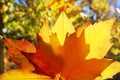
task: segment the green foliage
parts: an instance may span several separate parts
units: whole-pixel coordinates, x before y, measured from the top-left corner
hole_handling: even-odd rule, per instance
[[[42,25],[43,19],[47,14],[47,11],[43,3],[43,1],[39,1],[38,3],[38,1],[34,2],[30,1],[27,2],[29,6],[30,7],[26,7],[22,5],[19,5],[12,2],[14,1],[2,1],[3,5],[3,11],[5,12],[2,12],[4,19],[3,21],[4,23],[5,28],[3,29],[6,37],[14,38],[17,39],[15,38],[20,39],[25,38],[31,41],[33,41],[35,39],[36,35],[36,34],[39,30],[41,25]]]
[[[91,7],[95,10],[97,10],[99,14],[104,13],[105,13],[109,12],[110,8],[107,0],[93,0],[92,5],[91,3]]]
[[[120,22],[119,21],[115,23],[112,31],[112,37],[113,35],[112,40],[112,41],[114,44],[112,50],[111,48],[111,53],[115,55],[118,61],[119,60],[120,62]]]

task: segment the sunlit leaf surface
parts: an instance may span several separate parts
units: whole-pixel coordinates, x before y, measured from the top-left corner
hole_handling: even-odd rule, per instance
[[[67,32],[69,34],[71,34],[75,32],[75,30],[72,24],[68,18],[67,17],[65,13],[63,12],[61,12],[61,14],[57,21],[56,22],[55,26],[53,28],[53,33],[54,31],[57,35],[58,40],[59,40],[61,45],[63,45],[66,37]]]
[[[100,59],[104,57],[110,48],[111,48],[112,44],[110,41],[111,37],[112,39],[111,33],[113,22],[116,20],[114,18],[109,20],[103,22],[103,21],[100,22],[93,25],[88,26],[85,31],[85,35],[86,43],[89,44],[90,44],[90,51],[88,55],[87,54],[87,59],[93,58],[97,58]]]

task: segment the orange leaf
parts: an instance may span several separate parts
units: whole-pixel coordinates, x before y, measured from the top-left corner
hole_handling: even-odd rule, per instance
[[[26,40],[21,41],[17,40],[7,39],[9,38],[3,38],[6,43],[6,44],[8,47],[8,55],[11,56],[13,61],[20,66],[20,69],[28,70],[29,71],[33,71],[34,69],[34,67],[29,61],[21,52],[21,51],[26,52],[30,52],[31,53],[36,52],[36,49],[33,44],[30,43]]]

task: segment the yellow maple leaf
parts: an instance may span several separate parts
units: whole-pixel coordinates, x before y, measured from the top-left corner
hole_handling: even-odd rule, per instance
[[[9,71],[4,74],[0,76],[0,80],[53,80],[49,77],[44,75],[39,75],[31,72],[19,70],[11,70]]]
[[[88,26],[85,30],[85,35],[86,43],[89,44],[90,44],[90,51],[87,56],[86,59],[96,58],[99,59],[103,58],[111,47],[113,45],[110,41],[111,37],[112,39],[111,33],[112,27],[115,20],[113,17],[112,19],[104,21],[99,21],[101,22],[96,23],[93,25]]]

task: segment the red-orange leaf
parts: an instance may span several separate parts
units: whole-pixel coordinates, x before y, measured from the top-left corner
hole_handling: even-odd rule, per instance
[[[35,64],[36,66],[40,68],[50,76],[54,77],[56,74],[60,72],[62,68],[62,63],[63,65],[62,60],[60,56],[57,56],[55,55],[53,50],[51,46],[48,44],[44,42],[43,41],[39,35],[38,38],[38,44],[36,44],[36,51],[37,49],[36,54],[29,54],[25,53],[24,55],[31,61],[31,63]]]
[[[26,40],[19,40],[21,41],[17,40],[14,40],[6,38],[3,38],[6,43],[7,46],[9,46],[9,45],[13,46],[17,49],[23,52],[35,53],[36,51],[36,49],[34,45]]]
[[[99,76],[102,71],[113,62],[113,61],[105,59],[98,60],[96,59],[86,60],[85,58],[89,51],[89,45],[88,45],[85,43],[84,32],[82,32],[80,37],[78,38],[77,39],[76,34],[73,34],[66,38],[64,45],[65,46],[62,46],[57,49],[60,49],[55,52],[59,54],[56,55],[60,55],[63,59],[64,61],[64,65],[62,71],[61,70],[60,75],[66,79],[71,80],[93,80],[97,77],[95,76]]]

